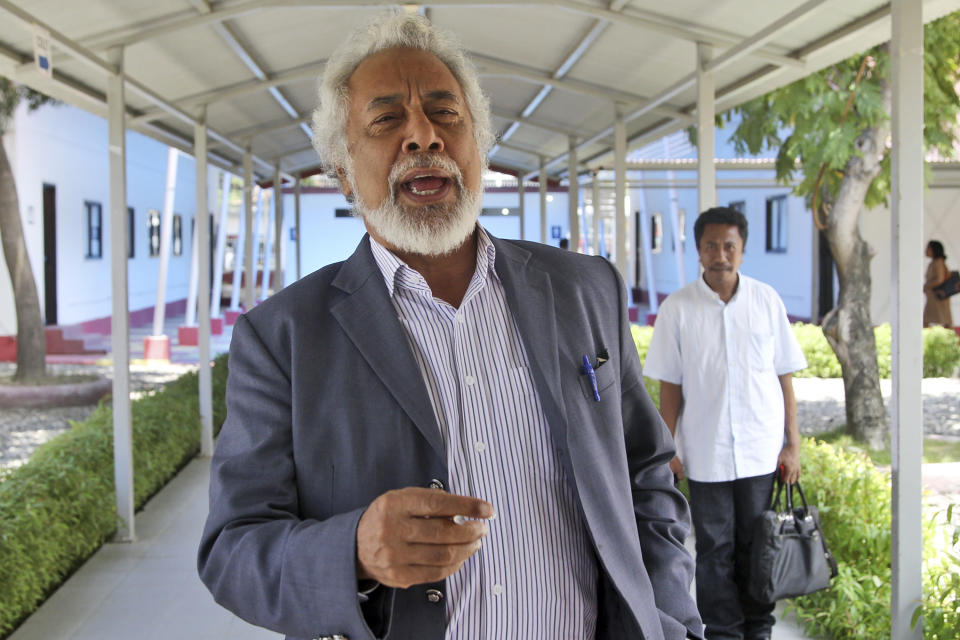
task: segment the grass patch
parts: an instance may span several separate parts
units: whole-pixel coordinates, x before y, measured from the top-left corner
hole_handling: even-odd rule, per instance
[[[840,428],[819,434],[814,437],[818,441],[828,443],[849,452],[867,454],[875,466],[884,467],[891,465],[891,454],[889,448],[878,450],[870,450],[862,443],[855,440],[848,434],[844,432],[844,426]],[[960,439],[941,436],[929,436],[924,438],[922,463],[928,463],[960,462]]]

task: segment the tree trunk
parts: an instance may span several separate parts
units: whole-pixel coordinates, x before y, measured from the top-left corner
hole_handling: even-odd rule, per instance
[[[0,138],[0,238],[13,289],[17,323],[17,368],[14,378],[21,381],[33,381],[45,376],[45,336],[36,284],[26,248],[14,178],[4,146]]]
[[[875,449],[884,448],[889,426],[880,388],[875,338],[870,315],[871,291],[870,264],[874,251],[861,237],[859,231],[859,214],[863,206],[868,187],[881,170],[881,161],[886,150],[885,142],[889,134],[889,122],[864,130],[856,142],[857,152],[847,162],[840,188],[826,216],[826,236],[836,265],[839,284],[838,304],[824,317],[823,330],[841,365],[844,383],[847,433]],[[880,81],[887,113],[892,99],[888,81]]]

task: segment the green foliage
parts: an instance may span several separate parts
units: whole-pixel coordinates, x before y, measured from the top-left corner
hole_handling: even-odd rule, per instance
[[[890,638],[891,554],[891,493],[889,475],[878,470],[864,454],[846,451],[829,444],[810,439],[805,441],[801,453],[803,484],[808,501],[819,506],[826,539],[839,564],[839,572],[830,589],[792,600],[792,606],[808,634],[817,637],[850,638]],[[923,522],[924,544],[924,580],[925,588],[923,608],[925,639],[939,639],[960,637],[960,615],[956,609],[960,590],[960,549],[956,546],[960,535],[955,524],[945,530],[930,518]],[[948,544],[938,543],[946,532]]]
[[[631,326],[631,333],[642,364],[645,360],[653,332],[653,327],[646,326],[642,327],[635,324]],[[644,385],[655,405],[659,410],[660,402],[660,392],[659,381],[644,376]]]
[[[103,402],[86,422],[79,423],[38,449],[27,463],[0,476],[0,637],[4,637],[116,531],[114,490],[112,409]],[[135,504],[139,508],[198,452],[200,425],[196,374],[186,374],[156,393],[132,402]],[[213,373],[214,424],[218,430],[226,414],[224,397],[227,369],[225,355],[217,358]]]
[[[924,377],[951,377],[960,363],[960,337],[954,330],[941,327],[931,327],[923,330],[923,349],[924,359],[923,363]]]
[[[923,328],[923,377],[951,377],[960,363],[960,339],[954,331],[940,327]],[[808,362],[808,368],[795,373],[795,377],[837,378],[842,376],[840,364],[824,336],[820,327],[816,325],[795,323],[793,329]],[[889,324],[884,324],[874,328],[880,378],[887,378],[891,377],[891,328]]]
[[[822,165],[826,167],[821,183],[831,198],[837,194],[848,160],[859,152],[854,143],[866,129],[883,124],[888,118],[888,105],[884,104],[883,91],[890,75],[888,46],[884,44],[842,61],[781,88],[736,107],[733,111],[742,117],[731,138],[738,153],[758,154],[765,149],[777,150],[776,170],[778,181],[791,185],[796,171],[802,172],[794,193],[810,198]],[[960,103],[956,90],[960,54],[960,12],[956,12],[925,25],[924,137],[928,148],[937,150],[945,157],[953,157]],[[870,184],[864,204],[869,208],[886,202],[890,187],[890,157],[888,153],[883,159],[881,174]],[[854,96],[852,106],[847,115],[843,114],[852,91]],[[864,71],[860,82],[855,81],[862,66]]]
[[[794,323],[793,330],[808,363],[808,368],[794,373],[794,377],[842,378],[840,364],[819,326],[805,323]],[[960,337],[952,330],[939,327],[923,328],[924,377],[951,377],[960,365]],[[878,365],[881,378],[889,378],[891,374],[891,329],[889,323],[875,327],[874,332],[878,356]],[[630,329],[642,363],[644,363],[654,327],[633,325]],[[645,377],[644,383],[659,407],[659,383]]]
[[[946,510],[931,517],[926,530],[934,529],[938,535],[934,538],[933,545],[927,545],[926,564],[926,571],[924,575],[924,604],[915,611],[913,619],[915,623],[922,611],[924,637],[928,640],[952,640],[960,636],[960,510],[956,504],[951,504]],[[940,518],[944,524],[937,527]]]
[[[26,100],[29,110],[34,110],[43,104],[49,103],[56,104],[55,100],[26,86],[16,84],[6,77],[0,76],[0,137],[5,133],[13,114],[21,100]]]

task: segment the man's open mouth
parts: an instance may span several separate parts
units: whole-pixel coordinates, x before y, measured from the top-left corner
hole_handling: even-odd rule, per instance
[[[402,187],[409,192],[418,196],[428,196],[438,194],[450,183],[449,179],[441,176],[425,175],[420,175],[402,183]]]

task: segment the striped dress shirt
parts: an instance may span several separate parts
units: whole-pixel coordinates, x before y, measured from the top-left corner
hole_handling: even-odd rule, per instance
[[[445,445],[450,492],[483,498],[492,504],[498,516],[489,522],[490,531],[479,551],[446,581],[446,638],[450,640],[502,639],[594,639],[596,625],[598,568],[579,505],[556,452],[529,369],[528,360],[495,269],[495,248],[483,229],[477,225],[477,266],[459,309],[433,296],[425,279],[371,237],[371,248],[422,374]]]

